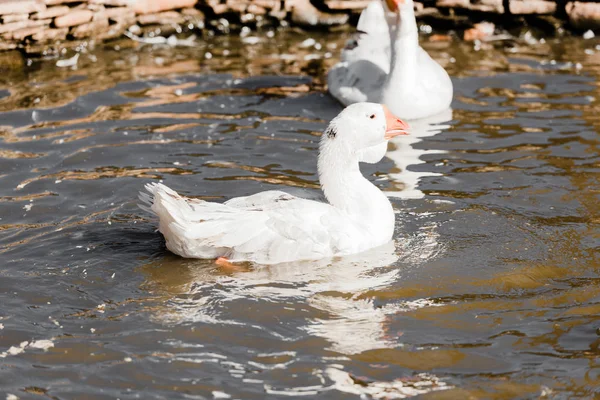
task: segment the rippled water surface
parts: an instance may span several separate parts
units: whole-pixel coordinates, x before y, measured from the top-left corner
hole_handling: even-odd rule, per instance
[[[243,38],[211,38],[192,47],[141,47],[126,41],[83,53],[76,68],[57,68],[54,60],[3,63],[0,91],[0,392],[24,398],[80,399],[279,398],[298,395],[325,398],[402,398],[421,394],[422,398],[592,398],[600,396],[599,148],[598,57],[594,40],[566,39],[527,43],[520,41],[486,44],[480,50],[464,43],[426,42],[425,47],[450,71],[456,88],[452,114],[414,124],[414,136],[393,140],[382,163],[362,166],[365,174],[390,196],[396,212],[395,246],[332,262],[222,269],[211,262],[181,259],[168,253],[152,219],[136,207],[137,195],[144,183],[160,180],[183,194],[218,201],[263,190],[280,189],[317,197],[316,154],[320,132],[342,107],[324,93],[323,72],[334,62],[346,34],[311,34],[289,31]]]

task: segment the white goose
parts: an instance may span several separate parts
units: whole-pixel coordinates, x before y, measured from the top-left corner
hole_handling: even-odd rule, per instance
[[[245,197],[234,198],[222,204],[183,197],[162,184],[152,183],[144,186],[149,193],[140,192],[141,207],[159,216],[159,231],[165,236],[167,248],[173,253],[190,258],[224,258],[230,262],[247,261],[268,264],[314,259],[358,253],[387,243],[392,239],[395,221],[393,210],[387,196],[360,174],[359,161],[375,162],[375,153],[382,159],[387,140],[399,135],[407,134],[408,125],[380,104],[359,103],[348,107],[332,120],[321,138],[318,165],[319,181],[329,204],[300,198],[281,191],[268,191]]]
[[[366,101],[384,103],[396,115],[409,120],[423,118],[437,114],[449,108],[453,95],[452,83],[446,71],[418,45],[418,30],[415,18],[413,0],[373,0],[361,14],[357,28],[360,34],[356,41],[349,43],[342,52],[341,61],[328,72],[328,86],[331,94],[345,105]]]

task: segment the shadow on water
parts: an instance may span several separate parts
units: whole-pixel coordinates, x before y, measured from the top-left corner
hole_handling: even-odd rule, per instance
[[[234,37],[211,38],[193,48],[143,47],[124,41],[119,52],[111,46],[82,56],[76,69],[55,69],[53,59],[18,67],[0,79],[0,377],[2,394],[64,398],[254,398],[294,396],[337,398],[534,398],[541,397],[590,398],[599,395],[600,307],[598,173],[598,74],[600,63],[594,40],[563,39],[525,44],[517,41],[478,50],[463,43],[424,43],[453,76],[456,93],[451,113],[412,124],[413,136],[393,140],[382,163],[362,165],[364,174],[389,195],[396,212],[395,243],[357,256],[273,266],[244,265],[226,270],[210,261],[180,259],[166,251],[155,222],[136,207],[136,195],[146,181],[160,180],[184,194],[217,202],[271,188],[320,199],[316,170],[316,155],[320,133],[342,107],[323,92],[323,73],[333,62],[345,37],[314,33],[315,43],[305,41],[306,34],[289,30],[275,33],[277,41],[259,35],[251,44]]]

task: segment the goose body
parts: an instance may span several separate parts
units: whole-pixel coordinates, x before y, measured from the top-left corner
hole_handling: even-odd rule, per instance
[[[419,119],[437,114],[449,108],[453,95],[452,82],[443,67],[430,57],[428,53],[418,45],[418,32],[412,0],[374,0],[362,11],[357,28],[359,32],[358,39],[352,40],[341,53],[341,62],[337,64],[328,72],[328,85],[330,93],[344,105],[360,102],[376,102],[385,104],[398,117],[408,119]]]
[[[281,191],[268,191],[245,197],[234,198],[224,203],[217,203],[183,197],[165,185],[154,183],[146,184],[146,192],[140,193],[141,207],[158,216],[160,232],[164,235],[167,247],[171,252],[187,258],[210,258],[225,257],[232,261],[250,261],[262,264],[271,264],[352,254],[385,244],[392,239],[395,219],[393,209],[387,197],[361,174],[358,163],[364,158],[364,150],[383,147],[390,138],[405,133],[408,127],[403,121],[395,117],[382,104],[360,103],[346,108],[330,123],[321,140],[318,162],[319,179],[328,203],[300,198]],[[371,155],[368,162],[376,162]]]

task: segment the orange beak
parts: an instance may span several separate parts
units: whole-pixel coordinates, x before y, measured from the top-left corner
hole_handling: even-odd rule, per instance
[[[396,136],[409,134],[409,125],[404,121],[392,114],[390,110],[384,105],[383,106],[384,112],[386,120],[386,130],[384,138],[388,140]]]
[[[386,3],[390,11],[395,12],[398,8],[400,4],[404,4],[404,0],[385,0]]]

